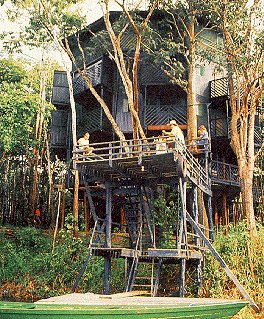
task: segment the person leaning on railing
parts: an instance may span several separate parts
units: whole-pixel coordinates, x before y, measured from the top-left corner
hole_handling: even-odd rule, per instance
[[[77,141],[77,145],[79,149],[83,149],[85,154],[88,155],[90,155],[94,149],[94,148],[89,146],[90,143],[89,142],[90,134],[87,132],[86,132],[83,137],[82,137]]]
[[[204,125],[200,125],[198,129],[198,136],[196,141],[197,143],[197,145],[202,146],[202,149],[208,149],[209,137],[208,132],[205,126]]]
[[[184,146],[185,144],[185,142],[184,135],[180,127],[178,126],[176,121],[175,120],[171,120],[168,125],[171,127],[171,131],[167,131],[163,130],[162,133],[165,135],[171,137],[174,141],[174,139],[178,139]]]

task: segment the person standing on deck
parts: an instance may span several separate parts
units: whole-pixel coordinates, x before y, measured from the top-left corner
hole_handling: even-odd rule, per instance
[[[185,145],[185,141],[183,132],[182,131],[175,120],[171,120],[169,124],[171,128],[171,131],[168,132],[164,130],[162,132],[164,135],[178,139],[183,145]]]

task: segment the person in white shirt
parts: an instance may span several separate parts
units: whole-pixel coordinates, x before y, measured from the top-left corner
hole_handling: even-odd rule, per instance
[[[77,146],[78,144],[79,148],[84,150],[86,155],[87,153],[88,155],[92,153],[93,149],[93,148],[89,146],[89,139],[90,135],[87,131],[87,133],[85,133],[83,137],[81,137],[77,142]]]
[[[162,131],[164,135],[178,139],[183,145],[185,145],[185,141],[183,132],[182,131],[175,120],[171,120],[169,124],[171,128],[171,131],[168,132],[164,130]]]

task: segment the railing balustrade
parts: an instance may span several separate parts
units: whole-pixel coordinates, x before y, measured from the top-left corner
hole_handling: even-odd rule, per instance
[[[208,172],[199,164],[194,156],[189,151],[186,146],[181,143],[178,139],[172,140],[166,136],[162,136],[162,143],[164,143],[165,147],[163,151],[158,150],[157,146],[159,142],[157,137],[153,137],[144,139],[117,141],[106,142],[89,144],[93,149],[92,154],[88,154],[82,149],[77,147],[76,151],[74,153],[73,159],[77,164],[80,163],[98,162],[108,161],[110,168],[113,164],[113,162],[122,159],[137,158],[138,164],[142,163],[142,158],[147,156],[156,155],[163,153],[174,153],[174,155],[181,156],[184,158],[188,176],[196,180],[197,184],[207,189],[210,189],[210,185]]]
[[[212,180],[218,183],[226,184],[230,184],[239,186],[240,185],[240,181],[238,171],[238,166],[218,161],[212,161],[211,164],[211,174]]]

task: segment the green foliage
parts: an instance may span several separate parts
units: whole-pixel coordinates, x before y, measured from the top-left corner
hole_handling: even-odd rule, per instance
[[[157,227],[157,232],[158,236],[157,241],[160,248],[176,248],[176,241],[175,236],[176,238],[177,233],[179,218],[179,211],[180,207],[179,206],[178,197],[176,192],[167,194],[169,196],[161,196],[156,199],[154,203],[155,209],[154,216],[155,220],[155,224]]]
[[[257,303],[264,299],[264,279],[263,275],[264,271],[264,257],[263,253],[264,245],[264,227],[260,224],[258,224],[258,229],[259,239],[251,242],[245,221],[236,226],[230,225],[228,235],[224,235],[224,230],[218,233],[215,239],[214,246],[248,292]],[[204,275],[203,295],[209,297],[240,298],[240,293],[213,257],[208,254],[205,264]]]
[[[34,146],[34,132],[36,115],[39,109],[40,102],[39,89],[39,80],[38,82],[39,76],[33,77],[34,71],[25,69],[22,65],[22,61],[15,61],[11,59],[4,59],[0,61],[0,88],[1,92],[0,101],[0,112],[1,116],[0,125],[0,129],[1,133],[0,138],[0,151],[15,155],[28,153],[28,150]],[[49,112],[49,104],[47,103],[47,116]]]
[[[20,83],[25,77],[25,73],[21,64],[19,63],[13,63],[15,62],[9,59],[3,59],[2,61],[1,59],[0,70],[0,83],[2,84],[3,82],[14,83]]]
[[[72,232],[67,230],[61,230],[58,235],[53,255],[52,252],[52,246],[53,236],[38,229],[31,227],[17,229],[11,228],[11,235],[3,230],[0,234],[1,257],[0,258],[0,299],[30,300],[31,301],[56,295],[64,294],[69,292],[76,278],[84,263],[88,252],[89,238],[77,238],[72,236]],[[103,283],[104,259],[99,257],[92,257],[82,278],[77,288],[78,291],[85,292],[102,293]],[[124,260],[115,260],[112,266],[112,282],[113,292],[120,292],[123,288],[123,276],[119,275],[124,272]],[[20,291],[18,296],[15,290]]]

